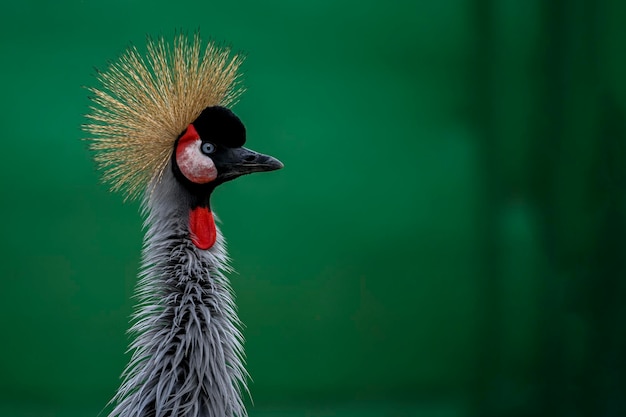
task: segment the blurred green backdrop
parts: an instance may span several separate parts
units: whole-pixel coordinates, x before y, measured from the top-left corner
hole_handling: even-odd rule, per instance
[[[279,157],[287,167],[281,172],[244,178],[220,189],[214,200],[237,272],[232,278],[245,330],[252,396],[251,416],[626,416],[626,119],[626,3],[618,0],[584,0],[278,1],[10,1],[0,5],[0,124],[4,142],[0,172],[2,215],[0,318],[0,416],[97,416],[113,394],[126,361],[127,328],[143,235],[137,203],[125,203],[101,184],[79,130],[88,106],[84,85],[95,85],[93,66],[103,68],[131,43],[143,47],[146,34],[172,36],[175,29],[200,30],[204,37],[228,42],[248,54],[244,82],[248,89],[235,110],[248,126],[250,147]]]

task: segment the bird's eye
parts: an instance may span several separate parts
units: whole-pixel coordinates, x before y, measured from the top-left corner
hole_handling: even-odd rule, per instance
[[[216,146],[213,144],[208,142],[204,142],[201,147],[201,151],[205,154],[208,155],[214,153],[216,149]]]

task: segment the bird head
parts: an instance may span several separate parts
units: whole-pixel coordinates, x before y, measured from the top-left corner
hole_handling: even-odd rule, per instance
[[[246,139],[246,129],[242,122],[230,109],[220,106],[210,106],[203,110],[201,114],[181,133],[175,142],[171,165],[175,176],[179,183],[195,194],[201,196],[208,194],[218,185],[246,174],[276,170],[282,168],[283,164],[275,158],[251,150],[244,147]]]
[[[283,166],[277,159],[243,148],[246,138],[246,130],[242,122],[228,107],[235,102],[244,89],[240,87],[238,69],[243,59],[240,55],[232,56],[229,48],[223,48],[210,41],[204,48],[197,32],[192,38],[179,34],[171,45],[162,38],[147,41],[148,56],[143,58],[135,47],[130,48],[105,71],[97,73],[101,88],[91,88],[93,105],[87,117],[91,122],[83,126],[92,136],[88,138],[105,181],[110,182],[114,191],[123,191],[130,200],[141,195],[150,197],[170,166],[177,182],[194,195],[207,196],[217,185],[249,173],[275,170]],[[208,202],[195,200],[200,204]]]
[[[149,205],[181,190],[187,190],[189,195],[175,201],[188,211],[178,219],[187,223],[192,241],[200,249],[209,249],[216,241],[216,230],[210,206],[209,197],[216,186],[246,174],[280,169],[284,165],[278,160],[243,147],[246,140],[246,130],[242,122],[227,106],[235,102],[243,90],[239,85],[238,69],[242,61],[240,55],[231,56],[230,49],[219,47],[210,41],[203,49],[200,37],[197,33],[191,38],[179,33],[171,45],[162,38],[147,41],[147,58],[142,57],[136,48],[130,48],[105,71],[97,73],[101,88],[91,88],[93,105],[87,117],[91,122],[83,126],[90,135],[91,148],[96,152],[95,159],[104,172],[103,178],[112,184],[112,189],[124,191],[128,199],[143,195]],[[169,183],[172,175],[181,187],[170,188],[158,186]]]

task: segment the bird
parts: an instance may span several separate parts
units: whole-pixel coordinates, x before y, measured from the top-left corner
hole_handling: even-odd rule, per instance
[[[137,305],[131,317],[130,361],[122,373],[121,384],[109,404],[112,409],[108,417],[246,417],[247,411],[244,402],[249,376],[245,367],[242,328],[228,275],[232,271],[224,240],[211,207],[211,196],[217,187],[243,175],[280,169],[284,166],[278,159],[246,148],[246,127],[232,109],[243,92],[240,69],[244,58],[229,47],[212,41],[204,42],[197,31],[192,35],[177,33],[170,42],[163,37],[147,39],[145,53],[131,45],[103,71],[96,70],[97,87],[87,87],[91,102],[83,128],[97,166],[112,191],[121,192],[126,200],[139,199],[145,234],[136,290]]]

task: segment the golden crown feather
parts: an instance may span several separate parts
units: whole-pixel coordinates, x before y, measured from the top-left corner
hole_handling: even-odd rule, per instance
[[[94,160],[103,171],[103,180],[111,184],[111,191],[124,191],[127,199],[135,199],[155,179],[160,179],[172,153],[174,143],[178,137],[200,114],[206,107],[218,105],[227,106],[232,105],[243,91],[239,84],[239,68],[244,58],[238,54],[231,55],[230,48],[219,46],[213,42],[208,42],[204,48],[199,33],[195,33],[192,38],[182,34],[176,35],[172,44],[168,44],[162,37],[157,40],[147,39],[147,57],[143,58],[135,47],[131,47],[115,62],[111,63],[106,71],[96,74],[101,88],[87,88],[94,95],[90,98],[94,104],[86,116],[91,121],[82,128],[92,136],[86,138],[95,154]]]

